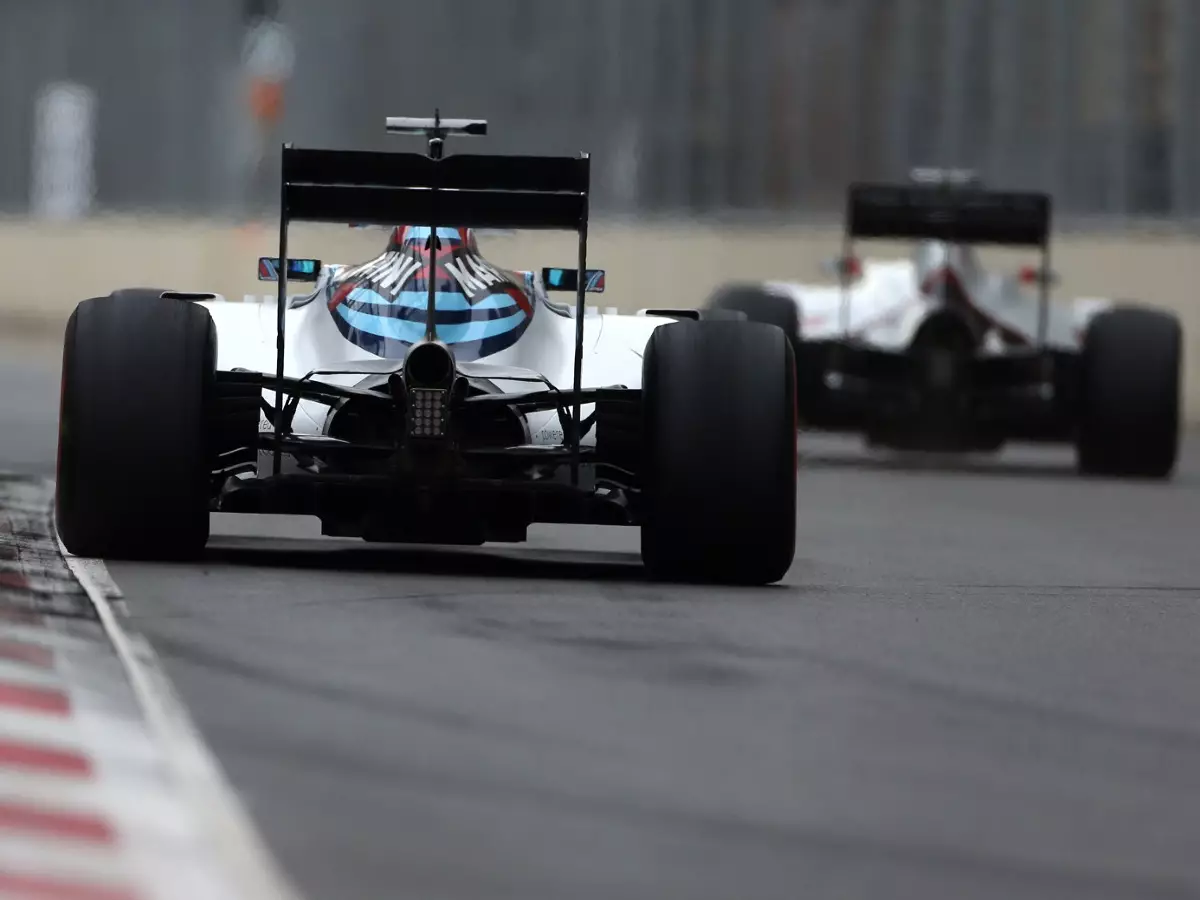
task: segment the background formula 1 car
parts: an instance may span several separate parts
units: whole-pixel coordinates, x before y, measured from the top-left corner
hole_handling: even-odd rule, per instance
[[[811,429],[862,433],[872,446],[947,452],[996,451],[1008,441],[1073,443],[1082,473],[1168,478],[1178,455],[1183,329],[1174,314],[1129,303],[1092,299],[1050,303],[1048,270],[1051,199],[1045,194],[989,191],[968,180],[925,172],[911,184],[858,184],[849,190],[845,248],[835,285],[773,283],[722,286],[708,301],[707,309],[741,309],[752,319],[777,324],[792,334],[796,347],[800,420]],[[986,270],[975,253],[977,244],[1039,247],[1042,265],[1015,275]],[[858,262],[852,247],[855,238],[918,240],[912,259]]]
[[[216,294],[134,289],[80,302],[65,334],[56,508],[57,526],[68,551],[80,556],[177,558],[200,553],[209,536],[210,511],[318,516],[325,534],[392,542],[473,544],[523,540],[531,523],[592,523],[640,527],[643,561],[658,577],[765,584],[782,578],[793,560],[795,535],[796,427],[793,347],[781,329],[732,314],[701,315],[694,309],[640,316],[585,315],[585,292],[603,289],[603,272],[586,269],[590,158],[442,154],[448,134],[485,134],[486,122],[389,118],[389,132],[426,135],[428,154],[284,148],[279,257],[260,259],[260,277],[279,281],[277,305],[229,302]],[[553,228],[579,231],[578,267],[508,272],[480,254],[473,229]],[[299,220],[393,226],[384,252],[355,266],[287,258],[288,223]],[[550,301],[551,287],[575,292],[575,311]],[[309,294],[288,300],[287,283],[300,278],[313,284]]]

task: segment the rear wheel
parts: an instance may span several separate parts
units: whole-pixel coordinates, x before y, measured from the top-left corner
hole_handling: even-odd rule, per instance
[[[210,481],[213,463],[209,421],[215,397],[216,330],[208,310],[187,301],[161,299],[159,291],[134,289],[80,302],[67,323],[63,355],[55,515],[59,534],[70,553],[88,557],[167,559],[189,557],[202,551],[209,534]]]
[[[649,570],[659,578],[767,585],[784,577],[794,558],[796,523],[796,437],[795,366],[792,346],[780,328],[756,322],[687,321],[656,328],[647,344],[643,367],[644,431],[642,557]]]
[[[1082,473],[1113,476],[1167,478],[1174,469],[1178,452],[1183,342],[1179,319],[1171,313],[1146,308],[1120,307],[1098,313],[1090,322],[1084,337],[1081,359],[1081,388],[1079,425],[1076,442],[1078,465]]]
[[[749,319],[745,312],[739,310],[719,308],[699,309],[698,321],[748,321]]]
[[[741,312],[748,320],[774,325],[782,329],[792,344],[797,374],[798,426],[815,427],[826,422],[828,418],[827,407],[828,391],[825,385],[825,371],[821,355],[806,347],[803,338],[800,306],[795,300],[773,293],[760,285],[748,284],[730,284],[718,288],[709,299],[707,307],[710,311]]]

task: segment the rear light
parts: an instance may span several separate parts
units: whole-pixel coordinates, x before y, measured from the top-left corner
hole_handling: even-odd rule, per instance
[[[415,388],[410,390],[408,395],[410,400],[409,431],[411,436],[419,438],[440,438],[445,436],[448,416],[449,391],[434,389]]]
[[[1053,286],[1057,284],[1057,274],[1053,271],[1037,266],[1028,265],[1021,268],[1018,272],[1018,279],[1022,284],[1034,286]]]

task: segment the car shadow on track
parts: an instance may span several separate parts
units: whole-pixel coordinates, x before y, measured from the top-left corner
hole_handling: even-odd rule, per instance
[[[1076,468],[1074,453],[1070,448],[1058,445],[1014,444],[995,454],[977,453],[964,454],[906,451],[864,447],[863,442],[843,436],[818,432],[800,433],[798,462],[801,470],[853,470],[905,474],[1040,479],[1048,479],[1062,482],[1115,483],[1200,487],[1200,428],[1187,428],[1182,435],[1178,463],[1171,479],[1113,478],[1080,474]]]
[[[800,469],[851,469],[908,474],[929,474],[1066,479],[1084,479],[1069,464],[1040,461],[1018,461],[983,457],[966,457],[938,454],[906,453],[871,455],[814,454],[801,454]]]
[[[206,563],[222,565],[300,570],[309,569],[404,574],[551,580],[595,580],[650,584],[655,582],[646,573],[637,554],[537,548],[454,547],[419,545],[368,544],[344,540],[309,540],[215,536],[203,555]]]
[[[229,564],[306,569],[344,569],[375,572],[419,572],[432,575],[449,574],[492,575],[514,577],[596,577],[627,580],[646,579],[636,554],[602,553],[540,549],[530,551],[472,547],[466,548],[419,545],[363,544],[346,541],[303,541],[223,537],[215,537],[204,555],[207,561]]]
[[[659,580],[647,574],[638,553],[549,548],[532,545],[496,545],[464,547],[419,545],[367,544],[350,539],[305,539],[214,535],[205,551],[202,564],[267,569],[332,571],[469,578],[495,578],[538,581],[590,581],[640,586],[667,592],[677,589],[722,590],[724,586],[709,583]],[[785,591],[789,586],[782,582],[764,587]],[[728,591],[758,590],[750,587],[730,585]]]
[[[1062,483],[1105,484],[1129,484],[1160,487],[1164,489],[1193,488],[1200,484],[1195,472],[1178,471],[1169,479],[1133,477],[1112,477],[1080,474],[1071,463],[1040,460],[949,456],[937,454],[899,453],[860,456],[815,454],[800,456],[800,470],[852,470],[903,475],[969,476],[975,478],[1045,479]]]

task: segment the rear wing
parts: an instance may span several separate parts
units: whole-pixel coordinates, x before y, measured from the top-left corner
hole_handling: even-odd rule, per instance
[[[586,255],[590,188],[590,156],[585,152],[573,157],[524,155],[442,155],[447,135],[486,135],[485,120],[443,119],[438,112],[432,119],[392,118],[386,122],[389,133],[422,135],[428,139],[427,154],[298,148],[288,143],[282,149],[279,246],[277,260],[287,260],[288,226],[295,221],[369,225],[424,224],[435,233],[438,226],[507,229],[575,230],[579,236],[576,278],[576,340],[574,366],[574,411],[572,482],[578,484],[584,323],[588,275]],[[284,406],[285,316],[289,265],[278,266],[277,341],[274,475],[281,473]],[[429,278],[426,339],[437,340],[434,311],[436,279]],[[438,241],[431,242],[430,270],[437,266]]]
[[[302,149],[284,145],[282,211],[284,222],[298,221],[390,225],[403,222],[483,228],[579,230],[586,221],[590,174],[588,157],[464,155],[436,159],[418,154],[369,151]]]
[[[1037,192],[1013,192],[951,187],[939,184],[892,185],[888,184],[855,184],[850,187],[847,206],[847,236],[851,239],[931,239],[962,243],[1043,247],[1050,238],[1051,200],[1048,194]]]
[[[843,259],[852,258],[854,239],[935,240],[964,244],[987,244],[1011,247],[1038,247],[1042,256],[1042,270],[1049,271],[1052,202],[1049,194],[1038,192],[996,191],[979,187],[977,180],[928,177],[911,184],[853,183],[848,190]],[[1049,284],[1043,280],[1039,301],[1038,344],[1044,347],[1049,313]],[[841,330],[848,333],[850,292],[847,280],[842,277]]]

